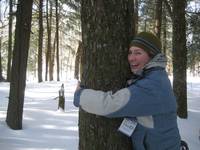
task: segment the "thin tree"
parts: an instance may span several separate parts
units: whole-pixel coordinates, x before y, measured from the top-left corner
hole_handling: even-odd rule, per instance
[[[53,1],[50,0],[49,3],[50,8],[49,13],[49,24],[48,28],[49,26],[48,33],[48,42],[49,56],[48,68],[50,72],[50,63],[55,59],[53,58],[52,57],[52,30],[53,16]],[[51,77],[50,73],[49,72],[49,81]],[[53,77],[52,78],[53,80]]]
[[[47,47],[50,47],[49,52],[49,64],[48,62],[49,70],[49,81],[52,81],[54,77],[53,75],[54,73],[54,66],[55,58],[56,46],[57,38],[57,34],[55,31],[55,36],[54,40],[53,45],[51,44],[52,40],[52,25],[53,7],[52,9],[53,2],[50,1],[50,10],[49,23],[48,40],[48,44],[49,46]]]
[[[134,0],[134,14],[135,18],[134,16],[135,28],[135,34],[138,33],[138,24],[139,20],[138,17],[139,19],[138,15],[139,9],[138,0]]]
[[[13,0],[9,0],[9,21],[8,36],[9,34],[8,43],[8,55],[7,70],[7,81],[10,81],[11,77],[11,66],[12,50],[12,36],[14,35],[12,35],[13,19]]]
[[[1,27],[3,26],[2,18],[1,17],[2,17],[1,14],[1,6],[0,8],[0,24],[1,22],[0,31],[0,81],[4,81],[6,79],[3,78],[2,71],[2,54],[1,56],[2,52],[2,43],[3,31]]]
[[[158,38],[162,37],[161,36],[161,31],[162,17],[162,1],[164,0],[156,0],[156,4],[155,17],[155,32]]]
[[[80,40],[79,42],[76,54],[75,61],[74,78],[78,80],[80,79],[80,75],[82,74],[81,63],[82,59],[81,59],[83,55],[82,44],[82,43]]]
[[[2,73],[2,61],[1,56],[2,58],[1,54],[2,48],[2,33],[0,33],[0,82],[3,81],[4,81],[4,79]]]
[[[186,23],[185,14],[186,0],[173,0],[172,5],[173,11],[173,88],[177,99],[178,107],[178,115],[182,118],[187,118],[187,86],[186,81],[187,57],[186,38]]]
[[[59,56],[59,18],[58,7],[59,9],[58,4],[58,0],[55,1],[56,5],[56,60],[57,64],[56,62],[57,66],[57,81],[60,81],[60,71],[59,68],[60,70]]]
[[[133,25],[134,15],[134,9],[133,0],[102,0],[98,1],[94,0],[89,1],[81,1],[81,10],[82,32],[83,52],[84,50],[83,61],[83,71],[81,84],[88,88],[98,89],[100,90],[107,91],[113,89],[113,93],[116,90],[125,86],[126,80],[130,73],[127,61],[128,47],[130,41],[134,35],[135,30]],[[80,110],[79,117],[79,150],[132,150],[130,139],[117,131],[123,119],[109,119],[102,117],[90,114]]]
[[[24,95],[26,83],[26,73],[27,65],[28,53],[30,37],[31,28],[32,12],[32,8],[33,0],[18,0],[17,10],[16,15],[16,21],[15,40],[13,54],[13,60],[12,64],[10,90],[8,107],[6,121],[8,126],[13,129],[22,129],[23,109],[24,99]]]
[[[51,52],[51,57],[50,55],[51,61],[49,63],[49,80],[52,81],[53,80],[54,68],[55,63],[53,62],[55,62],[55,58],[56,44],[56,38],[57,34],[55,32],[55,35],[53,45]]]
[[[38,82],[42,82],[43,81],[42,76],[42,61],[43,63],[42,59],[43,55],[42,57],[43,43],[43,0],[40,0],[39,3],[39,31],[38,46]]]
[[[167,46],[167,19],[166,14],[167,16],[166,8],[165,4],[163,7],[164,7],[163,11],[162,15],[163,13],[163,22],[162,20],[163,24],[162,22],[163,26],[162,24],[163,30],[163,41],[162,39],[163,42],[162,47],[162,51],[166,56]]]
[[[47,43],[46,58],[46,68],[45,77],[45,81],[47,81],[48,71],[49,73],[49,67],[51,60],[51,48],[52,50],[51,43],[51,32],[52,16],[52,2],[48,0],[46,2],[46,13],[47,29]],[[49,7],[50,5],[50,10],[49,9],[48,5]],[[49,13],[50,12],[50,15]],[[50,77],[50,74],[49,75]]]

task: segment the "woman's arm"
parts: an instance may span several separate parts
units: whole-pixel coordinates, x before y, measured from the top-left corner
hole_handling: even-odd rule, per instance
[[[128,102],[130,98],[131,94],[128,88],[124,88],[120,90],[113,94],[109,91],[110,92],[106,92],[89,89],[81,89],[76,91],[74,95],[74,105],[78,107],[80,106],[82,109],[90,113],[103,116],[107,116],[107,115],[117,111],[125,106]]]

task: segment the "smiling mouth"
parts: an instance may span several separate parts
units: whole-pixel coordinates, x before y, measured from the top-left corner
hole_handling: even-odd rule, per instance
[[[136,64],[133,64],[135,65],[131,65],[130,64],[131,68],[136,68],[140,65]]]

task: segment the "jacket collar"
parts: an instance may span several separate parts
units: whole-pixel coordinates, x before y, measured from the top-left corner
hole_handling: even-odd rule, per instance
[[[149,63],[146,64],[143,70],[145,70],[151,68],[157,67],[166,68],[167,60],[164,54],[160,53],[158,54],[151,59]]]

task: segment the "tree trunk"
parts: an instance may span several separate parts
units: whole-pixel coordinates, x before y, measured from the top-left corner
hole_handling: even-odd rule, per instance
[[[66,69],[66,73],[68,73],[68,72],[70,69],[69,70],[70,66],[70,62],[71,52],[69,48],[68,53],[66,56],[67,56],[66,61],[66,66],[67,64]]]
[[[173,0],[173,88],[177,99],[178,107],[178,113],[179,117],[183,118],[187,118],[187,93],[186,74],[187,57],[186,40],[186,27],[185,12],[186,2],[185,0],[181,0],[177,1],[178,0]]]
[[[4,79],[2,73],[2,64],[1,53],[2,49],[1,51],[2,43],[2,37],[1,36],[2,34],[0,32],[0,82],[3,81],[4,81]],[[0,19],[1,21],[1,17]]]
[[[57,36],[56,38],[57,35],[55,34],[53,45],[51,52],[51,58],[50,56],[51,60],[49,63],[49,79],[50,81],[54,80],[53,77],[54,71],[54,67],[55,63],[53,62],[55,62],[55,58],[56,44],[56,40]]]
[[[162,47],[162,51],[167,57],[167,52],[166,54],[167,48],[167,16],[166,18],[167,15],[166,10],[167,12],[166,7],[164,4],[163,13],[163,27],[162,25],[163,29],[163,40],[162,44],[163,42]]]
[[[3,78],[2,71],[2,41],[3,31],[4,30],[0,29],[0,82],[6,80]],[[2,19],[1,16],[2,18],[1,14],[0,12],[0,20],[0,21],[2,24],[3,27]],[[0,11],[1,13],[1,8],[0,6]]]
[[[115,91],[125,86],[126,80],[130,74],[129,66],[127,60],[128,49],[130,41],[134,35],[134,29],[133,22],[134,18],[133,11],[134,13],[133,0],[101,0],[97,1],[93,0],[91,1],[81,1],[81,5],[82,37],[84,55],[83,59],[83,66],[82,83],[85,87],[90,88],[97,89],[105,91],[111,90]],[[118,119],[109,119],[102,117],[90,114],[80,110],[79,117],[79,150],[132,150],[130,138],[129,138],[122,134],[117,131],[118,128],[122,122],[122,118]]]
[[[53,2],[51,0],[49,1],[50,7],[50,11],[49,18],[47,19],[49,19],[48,34],[48,51],[49,57],[48,68],[50,68],[50,64],[52,60],[52,56],[51,58],[52,54],[52,22],[53,10],[52,6],[53,8],[52,4],[53,6]],[[53,75],[49,73],[49,80],[52,78],[54,78],[50,76]]]
[[[81,58],[83,54],[81,53],[83,53],[82,50],[83,52],[82,47],[82,43],[83,42],[79,41],[78,49],[77,50],[75,60],[75,65],[74,78],[78,80],[80,80],[80,77],[82,72],[81,69],[82,71],[81,66],[81,61],[82,59]]]
[[[161,31],[162,17],[162,0],[156,0],[156,6],[155,21],[155,32],[158,38],[160,39],[161,35]]]
[[[40,0],[39,7],[39,35],[38,44],[39,42],[38,47],[38,82],[42,82],[43,81],[42,76],[42,57],[43,41],[43,0]]]
[[[28,54],[30,35],[31,28],[32,10],[32,6],[33,0],[19,0],[18,3],[17,9],[15,37],[14,49],[13,54],[13,58],[11,76],[10,90],[9,97],[9,101],[6,121],[9,127],[13,129],[20,129],[22,128],[23,108],[24,100],[24,96],[26,81],[26,74],[27,64]]]
[[[13,17],[13,0],[9,0],[9,26],[8,30],[9,34],[8,45],[8,55],[7,70],[7,81],[11,82],[10,81],[11,77],[11,65],[12,51],[12,31]]]
[[[49,65],[51,61],[51,29],[52,13],[52,2],[47,0],[46,3],[46,13],[47,29],[47,43],[46,58],[46,68],[45,77],[45,81],[47,81],[47,78],[49,70]],[[50,11],[49,10],[48,5],[50,5]],[[50,14],[48,13],[50,12]],[[50,77],[50,74],[49,75]]]
[[[58,8],[59,8],[58,4],[58,0],[56,0],[55,4],[56,2],[56,55],[57,69],[57,81],[60,81],[60,70],[58,69],[60,69],[59,65],[60,67],[59,58],[59,19]]]
[[[137,18],[139,18],[138,16],[139,8],[138,4],[138,0],[134,0],[134,14],[135,18],[134,16],[135,28],[135,34],[139,33],[138,32],[138,25],[139,19]]]

